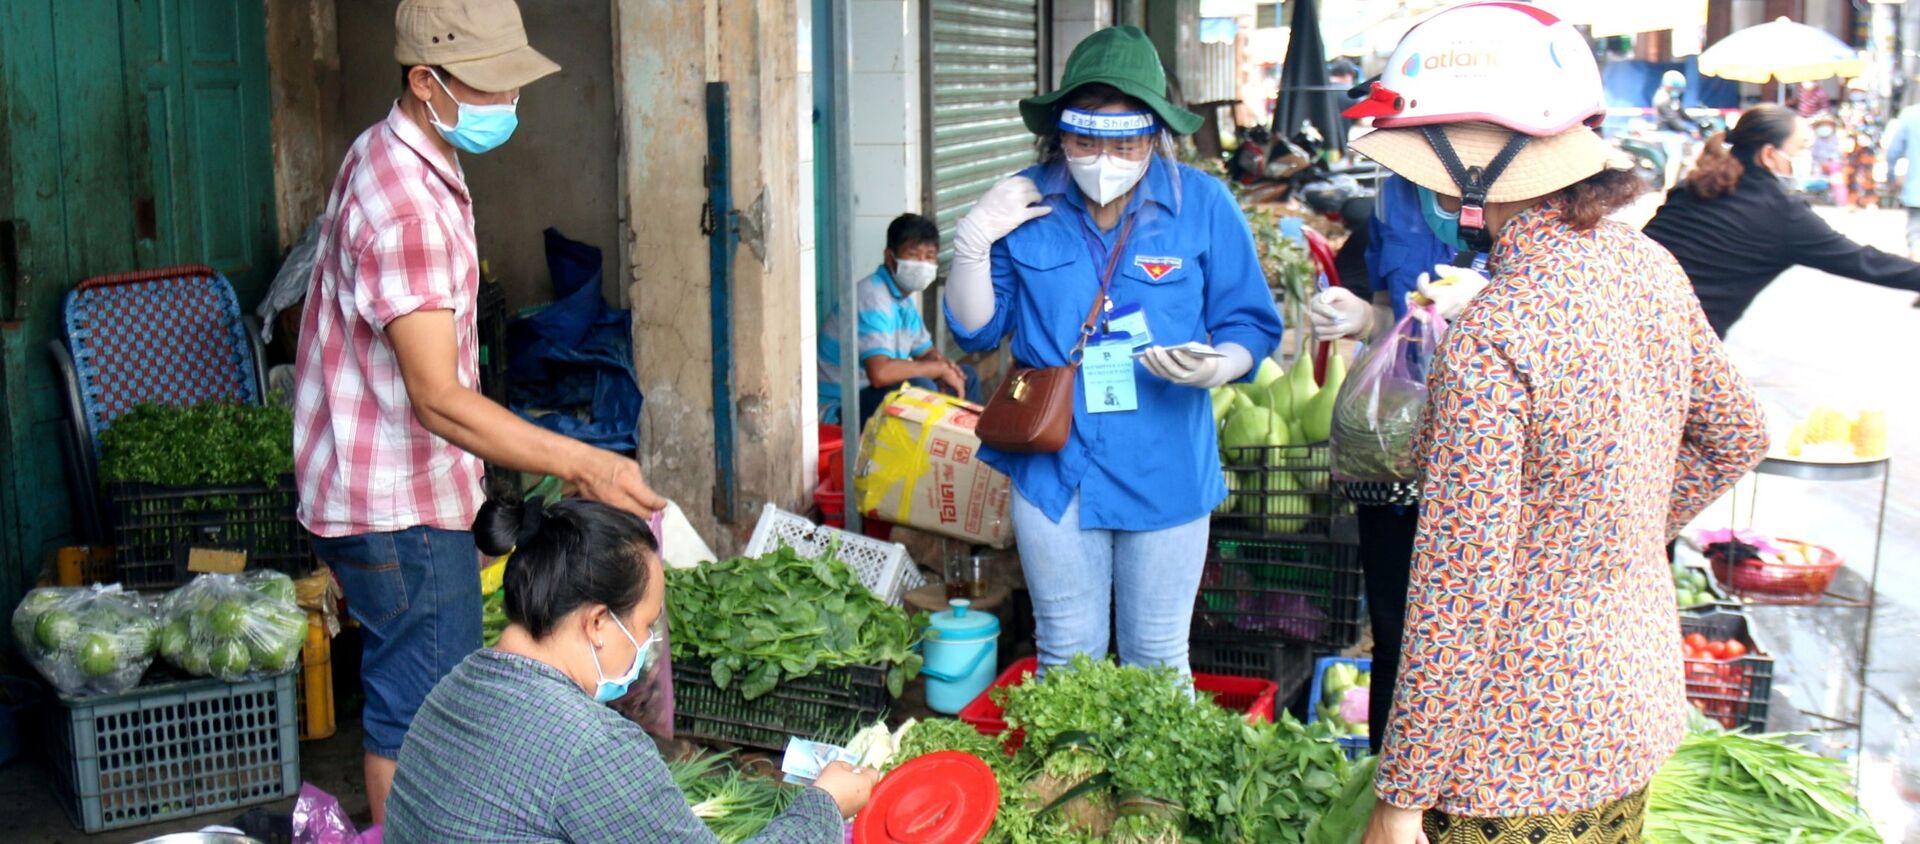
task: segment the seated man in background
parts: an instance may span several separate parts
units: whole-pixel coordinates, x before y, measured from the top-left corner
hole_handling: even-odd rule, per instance
[[[889,224],[883,263],[871,274],[855,282],[855,325],[861,420],[869,418],[893,390],[905,383],[978,401],[977,375],[944,357],[935,347],[912,295],[926,288],[936,278],[940,231],[930,218],[910,213],[900,215]],[[824,422],[839,424],[841,401],[840,376],[843,315],[836,303],[821,328],[818,345],[820,419]]]

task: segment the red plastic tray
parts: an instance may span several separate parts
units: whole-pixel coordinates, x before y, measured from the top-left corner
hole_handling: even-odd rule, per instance
[[[1250,722],[1271,722],[1278,685],[1266,679],[1197,673],[1192,676],[1197,692],[1211,695],[1217,705],[1245,714]],[[984,735],[997,736],[1007,731],[1003,708],[992,697],[992,690],[1021,684],[1029,674],[1038,670],[1037,658],[1029,657],[1015,663],[999,676],[991,687],[965,706],[958,716],[961,721],[974,727]],[[1024,731],[1017,730],[1004,742],[1009,752],[1018,750],[1024,741]]]

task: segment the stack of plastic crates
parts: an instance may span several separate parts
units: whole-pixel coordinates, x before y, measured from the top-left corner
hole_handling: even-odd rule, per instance
[[[1366,622],[1361,605],[1364,583],[1358,557],[1358,533],[1351,507],[1335,490],[1330,471],[1328,443],[1310,445],[1227,449],[1224,467],[1230,492],[1229,500],[1213,517],[1209,547],[1194,619],[1195,642],[1291,641],[1334,652],[1357,642]]]

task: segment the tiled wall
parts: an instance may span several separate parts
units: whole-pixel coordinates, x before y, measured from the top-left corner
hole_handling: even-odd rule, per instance
[[[1112,17],[1113,5],[1112,0],[1057,0],[1053,3],[1052,40],[1052,73],[1050,89],[1057,86],[1063,75],[1066,62],[1074,46],[1093,33],[1114,24]]]
[[[855,277],[863,276],[882,260],[887,224],[899,213],[922,210],[921,21],[918,0],[851,0],[853,73],[849,84],[852,134],[851,173],[854,200],[849,267]]]

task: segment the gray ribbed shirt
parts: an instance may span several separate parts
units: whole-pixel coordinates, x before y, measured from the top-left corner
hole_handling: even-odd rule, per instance
[[[686,805],[652,739],[635,724],[589,697],[556,668],[524,657],[485,648],[470,655],[431,691],[412,723],[400,753],[396,778],[388,804],[384,840],[398,844],[457,842],[643,842],[707,844],[718,841]],[[845,832],[836,804],[825,792],[810,787],[754,841],[764,844],[842,844]]]

